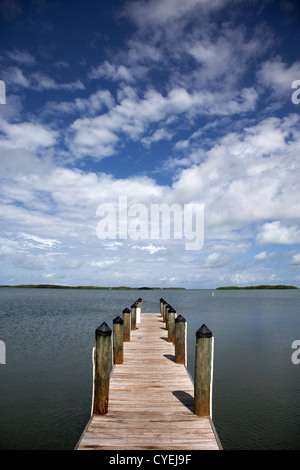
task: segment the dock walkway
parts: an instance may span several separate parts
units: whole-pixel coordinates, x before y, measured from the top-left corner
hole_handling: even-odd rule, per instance
[[[193,409],[194,397],[194,387],[193,382],[184,364],[176,364],[174,358],[174,344],[168,341],[168,335],[160,313],[143,313],[140,322],[135,330],[131,331],[130,342],[124,342],[124,359],[123,364],[114,365],[110,378],[108,414],[102,415],[92,415],[76,447],[77,450],[151,450],[155,449],[166,450],[220,450],[221,448],[214,426],[210,417],[200,417],[194,414]]]

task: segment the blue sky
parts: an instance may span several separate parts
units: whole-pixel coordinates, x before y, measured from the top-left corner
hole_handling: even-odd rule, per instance
[[[300,6],[297,0],[164,0],[92,1],[0,0],[0,79],[5,85],[5,103],[0,103],[0,219],[0,284],[49,283],[68,285],[141,286],[212,288],[222,285],[290,284],[300,286],[300,91],[300,29]],[[166,204],[170,207],[201,204],[204,208],[204,244],[198,250],[187,250],[184,237],[156,238],[99,238],[96,227],[101,219],[98,208],[106,204],[117,209],[120,198],[126,196],[130,208],[138,204],[150,212],[154,204]]]

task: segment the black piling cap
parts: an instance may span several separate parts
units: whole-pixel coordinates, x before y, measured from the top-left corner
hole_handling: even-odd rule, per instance
[[[126,308],[121,312],[124,313],[130,313],[130,310],[127,308]]]
[[[142,298],[140,298],[139,297],[138,302],[142,302]]]
[[[210,338],[212,337],[212,333],[210,329],[204,324],[197,330],[196,334],[196,338]]]
[[[173,307],[169,307],[168,310],[169,313],[176,313],[176,311]]]
[[[124,323],[122,318],[119,316],[115,317],[113,320],[113,324],[122,324]]]
[[[162,298],[160,298],[160,302],[164,302],[164,299]]]
[[[130,306],[132,307],[130,308],[136,308],[137,307],[137,303],[136,302]]]
[[[108,326],[106,322],[104,322],[96,329],[95,334],[97,336],[110,336],[112,333],[112,331],[109,326]]]
[[[175,320],[175,322],[186,322],[186,320],[182,315],[178,315]]]

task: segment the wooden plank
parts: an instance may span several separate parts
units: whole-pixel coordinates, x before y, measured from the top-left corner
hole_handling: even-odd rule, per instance
[[[136,329],[131,331],[130,342],[124,342],[123,363],[114,365],[110,379],[108,414],[102,415],[93,415],[75,448],[79,450],[144,450],[148,449],[167,450],[217,450],[221,448],[212,422],[209,417],[200,417],[194,414],[194,385],[184,364],[176,364],[174,344],[168,341],[168,333],[162,320],[161,314],[143,313]]]

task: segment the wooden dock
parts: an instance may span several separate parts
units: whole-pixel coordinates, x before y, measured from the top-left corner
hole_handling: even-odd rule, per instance
[[[122,364],[115,364],[110,376],[108,413],[104,414],[93,414],[90,419],[77,445],[75,450],[182,450],[186,451],[197,450],[218,450],[222,448],[210,416],[197,416],[194,412],[194,385],[185,365],[175,363],[174,344],[168,340],[168,333],[160,313],[142,313],[140,322],[131,333],[130,342],[124,342],[124,359]]]

